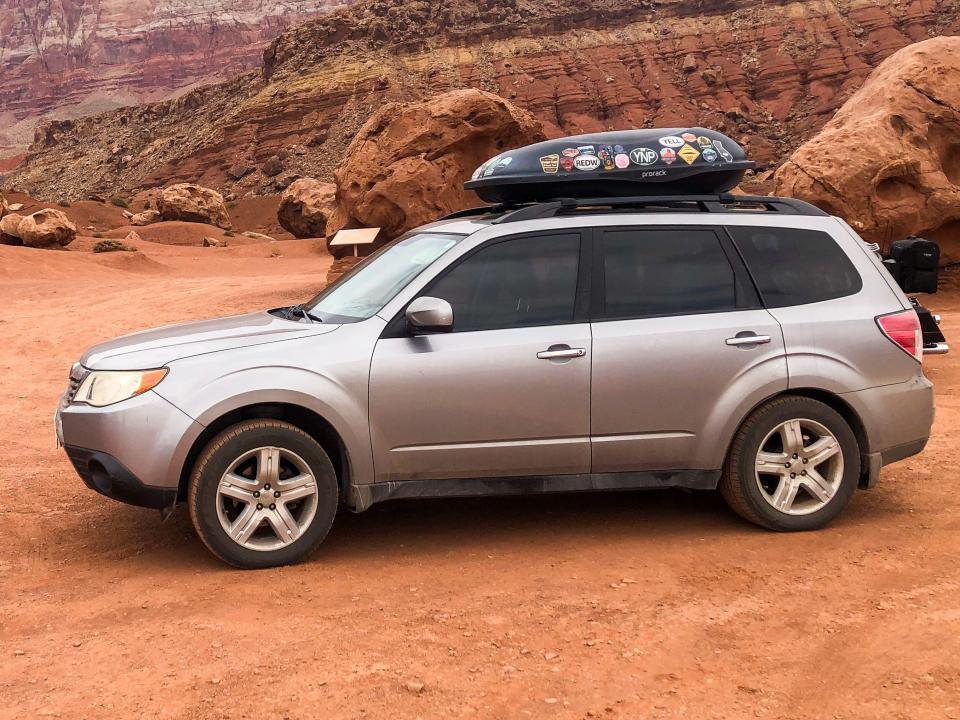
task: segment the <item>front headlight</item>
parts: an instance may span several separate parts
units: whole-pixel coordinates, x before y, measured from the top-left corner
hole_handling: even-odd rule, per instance
[[[169,373],[167,368],[140,371],[92,371],[83,381],[77,391],[73,401],[99,407],[110,405],[144,393],[156,386]]]

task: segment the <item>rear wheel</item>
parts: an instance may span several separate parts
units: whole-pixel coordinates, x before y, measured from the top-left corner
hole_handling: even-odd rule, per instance
[[[745,519],[770,529],[784,531],[817,529],[830,522],[845,508],[857,486],[860,468],[858,443],[852,430],[842,416],[824,403],[805,397],[784,397],[772,401],[757,409],[743,424],[735,436],[720,484],[720,490],[728,504]]]
[[[250,420],[232,426],[213,439],[198,459],[190,482],[189,503],[191,518],[198,535],[212,552],[227,563],[242,568],[262,568],[294,563],[303,559],[319,545],[328,533],[337,509],[338,491],[335,471],[323,448],[310,436],[290,423],[274,420]]]

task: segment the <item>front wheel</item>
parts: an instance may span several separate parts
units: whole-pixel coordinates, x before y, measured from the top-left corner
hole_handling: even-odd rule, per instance
[[[849,425],[839,413],[823,403],[809,398],[793,396],[776,399],[762,406],[749,416],[738,431],[732,444],[720,484],[721,493],[733,510],[746,519],[771,530],[790,531],[817,529],[832,521],[847,505],[858,484],[860,467],[858,442]]]
[[[204,544],[220,559],[239,568],[263,568],[296,563],[303,559],[323,541],[331,526],[338,506],[338,489],[335,471],[325,451],[314,439],[294,425],[276,420],[249,420],[230,427],[214,438],[198,458],[189,485],[189,507],[193,525]]]

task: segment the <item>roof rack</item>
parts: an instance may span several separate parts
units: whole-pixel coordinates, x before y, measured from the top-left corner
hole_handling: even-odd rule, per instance
[[[503,206],[490,207],[490,212],[507,210],[506,214],[494,220],[495,224],[553,217],[560,214],[586,208],[658,208],[718,213],[734,210],[751,211],[751,206],[756,207],[754,211],[806,216],[829,216],[824,211],[802,200],[778,197],[721,194],[717,195],[682,195],[586,198],[558,198],[554,200],[511,208]]]

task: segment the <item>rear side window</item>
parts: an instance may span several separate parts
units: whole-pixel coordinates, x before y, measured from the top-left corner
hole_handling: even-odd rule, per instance
[[[832,237],[824,232],[801,229],[740,226],[728,228],[756,282],[766,307],[781,307],[813,303],[853,295],[862,289],[862,280],[851,262]]]
[[[601,238],[603,281],[601,317],[609,319],[725,311],[736,309],[738,295],[737,278],[717,235],[713,230],[690,229],[651,229],[647,230],[615,230],[603,232]]]

